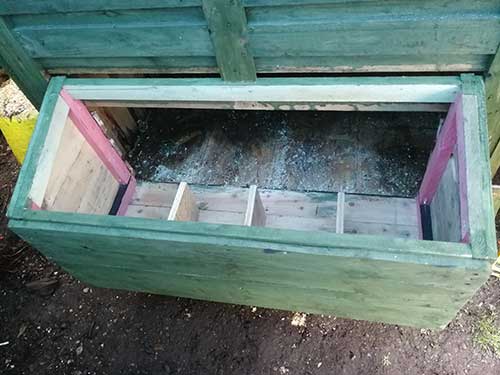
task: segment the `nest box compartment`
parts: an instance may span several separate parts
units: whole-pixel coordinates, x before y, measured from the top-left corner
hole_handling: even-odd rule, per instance
[[[78,79],[52,78],[9,210],[10,228],[76,277],[93,285],[233,303],[303,311],[423,327],[444,327],[489,275],[496,254],[483,83],[476,75],[457,77],[313,78],[262,78],[253,83],[226,83],[218,79]],[[227,183],[214,183],[201,164],[188,176],[174,171],[163,180],[143,178],[131,165],[140,165],[148,149],[140,149],[132,158],[119,139],[130,138],[124,113],[114,117],[115,129],[106,120],[106,109],[143,108],[136,113],[148,113],[144,108],[182,108],[185,114],[203,109],[258,111],[307,111],[314,127],[316,111],[400,111],[408,118],[407,125],[392,129],[403,138],[410,127],[417,126],[420,112],[436,112],[435,128],[426,130],[424,164],[410,180],[415,188],[403,194],[379,188],[384,181],[405,172],[404,167],[380,171],[378,185],[370,181],[371,157],[360,160],[359,154],[371,143],[369,127],[361,139],[348,130],[330,134],[327,126],[316,135],[331,140],[308,156],[311,162],[299,165],[290,159],[281,160],[288,175],[286,184],[273,184],[272,169],[281,146],[268,137],[269,156],[248,137],[239,144],[239,156],[202,130],[179,141],[182,146],[200,137],[198,155],[226,158],[220,165],[225,168],[237,158],[247,161],[247,168],[235,171]],[[306,132],[294,143],[297,147],[314,138]]]

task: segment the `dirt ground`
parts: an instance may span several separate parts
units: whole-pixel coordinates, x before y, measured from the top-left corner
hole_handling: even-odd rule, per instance
[[[445,330],[432,331],[331,317],[308,315],[290,312],[206,302],[113,290],[99,289],[80,283],[25,244],[6,229],[5,210],[19,170],[15,160],[0,135],[0,374],[274,374],[278,375],[311,374],[500,374],[500,359],[488,350],[481,349],[474,344],[475,328],[484,316],[490,316],[500,309],[500,280],[492,278],[461,311]]]

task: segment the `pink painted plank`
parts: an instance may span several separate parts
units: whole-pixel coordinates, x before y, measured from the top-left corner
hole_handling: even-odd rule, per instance
[[[442,175],[451,156],[457,140],[456,111],[456,102],[451,105],[451,106],[437,139],[436,144],[431,154],[423,180],[416,200],[421,204],[429,204],[437,189]]]
[[[71,97],[71,95],[63,89],[60,94],[70,108],[69,116],[81,133],[97,154],[115,178],[121,184],[128,184],[131,174],[125,163],[121,158],[90,113],[82,102]]]
[[[31,209],[34,210],[41,210],[41,207],[37,204],[33,202],[31,202]]]
[[[437,138],[436,145],[430,157],[424,177],[417,198],[417,207],[421,204],[430,204],[438,187],[442,176],[450,158],[453,153],[457,155],[460,213],[461,237],[461,241],[466,243],[469,242],[468,205],[466,173],[466,164],[464,124],[462,102],[462,95],[460,94],[451,106],[441,131]],[[419,238],[422,239],[421,225],[419,225]]]
[[[468,206],[467,188],[466,169],[465,137],[464,128],[464,124],[462,100],[462,94],[456,99],[456,113],[457,135],[457,146],[458,168],[459,185],[460,207],[461,232],[462,242],[469,243]]]
[[[117,216],[124,216],[127,210],[127,209],[131,202],[136,189],[136,184],[137,186],[136,180],[133,175],[131,176],[126,190],[124,195],[123,195],[121,203],[119,208],[117,212]]]

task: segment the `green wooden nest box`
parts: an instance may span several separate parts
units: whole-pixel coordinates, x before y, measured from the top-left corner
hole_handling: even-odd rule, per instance
[[[428,328],[444,327],[489,276],[497,253],[491,190],[490,149],[497,145],[500,134],[488,137],[487,117],[497,119],[499,115],[486,110],[486,102],[498,100],[489,82],[487,92],[481,73],[490,70],[490,79],[496,78],[498,61],[490,68],[500,41],[500,9],[496,0],[464,1],[392,1],[284,0],[45,1],[9,0],[0,3],[0,65],[15,79],[35,105],[41,106],[39,118],[8,212],[10,228],[75,277],[96,286],[347,317]],[[406,198],[347,188],[319,192],[250,185],[206,186],[179,179],[161,183],[141,180],[125,159],[137,135],[135,119],[152,108],[212,109],[258,111],[309,111],[313,123],[315,111],[404,111],[411,117],[420,112],[441,112],[443,120],[430,143],[425,169],[416,193]],[[356,169],[342,160],[343,166],[331,171],[331,175]],[[370,176],[369,163],[356,168]],[[339,142],[350,142],[348,131]],[[47,87],[45,76],[54,76]]]

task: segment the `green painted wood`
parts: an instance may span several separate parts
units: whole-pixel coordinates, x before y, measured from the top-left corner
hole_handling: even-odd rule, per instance
[[[486,71],[500,41],[499,17],[500,11],[496,0],[458,1],[451,2],[444,0],[425,1],[395,0],[389,3],[381,0],[277,0],[244,0],[235,17],[248,17],[248,33],[244,21],[239,29],[238,22],[222,23],[221,28],[229,28],[232,33],[223,32],[221,37],[215,28],[214,40],[227,37],[229,42],[221,40],[222,49],[238,59],[240,49],[254,57],[255,63],[244,65],[251,68],[254,64],[257,72],[428,72],[443,71],[460,72]],[[138,69],[149,69],[155,73],[212,72],[216,69],[215,53],[203,15],[201,0],[130,1],[68,0],[37,1],[32,0],[6,0],[0,3],[0,13],[10,17],[14,25],[14,35],[20,45],[45,68],[55,70],[60,73],[93,71],[99,74],[122,68],[125,72],[136,73]],[[233,2],[218,0],[206,0],[220,3],[230,9]],[[222,13],[216,13],[214,18],[222,21]]]
[[[219,79],[69,79],[65,86],[72,96],[81,100],[130,102],[135,100],[156,102],[185,101],[199,101],[224,102],[245,101],[271,103],[361,103],[449,103],[453,102],[460,89],[461,81],[456,77],[361,77],[359,78],[260,78],[254,83],[228,83]]]
[[[255,63],[248,47],[247,22],[245,12],[240,0],[203,0],[203,10],[209,26],[210,35],[214,46],[216,58],[220,73],[223,79],[230,82],[235,81],[256,81],[256,75]]]
[[[456,20],[444,21],[437,26],[435,20],[421,21],[393,20],[377,23],[361,23],[355,28],[346,28],[343,22],[326,22],[321,25],[310,23],[275,25],[269,25],[254,24],[249,21],[249,43],[252,54],[257,57],[271,57],[292,56],[296,57],[315,56],[366,56],[389,55],[392,51],[400,55],[413,55],[417,46],[422,55],[431,55],[438,51],[447,54],[491,55],[495,53],[500,37],[499,20],[493,19],[478,24],[476,19],[457,18]],[[440,38],[435,40],[432,36],[433,32],[436,28]],[[397,38],[394,38],[394,30],[398,30]],[[462,41],[468,39],[472,40],[470,44]]]
[[[69,224],[72,231],[87,230],[88,226],[95,230],[105,230],[125,237],[130,236],[146,239],[158,239],[195,244],[211,244],[219,246],[242,245],[268,249],[273,252],[292,251],[301,253],[327,255],[333,253],[338,256],[349,257],[368,257],[373,259],[422,264],[431,264],[444,267],[456,267],[481,268],[482,261],[477,262],[472,258],[471,249],[468,244],[433,241],[424,241],[390,237],[344,234],[340,235],[326,232],[310,232],[306,238],[303,231],[250,227],[204,223],[179,222],[141,219],[140,218],[87,215],[68,213],[42,211],[20,211],[8,216],[12,219],[18,219],[43,225],[48,229],[58,228]]]
[[[472,75],[462,75],[463,85],[462,107],[464,124],[464,137],[466,166],[466,177],[468,208],[468,220],[470,232],[470,241],[474,258],[495,259],[497,256],[497,249],[494,216],[491,181],[486,106],[484,81],[480,77]]]
[[[30,0],[3,0],[0,4],[0,15],[23,14],[49,14],[75,12],[98,11],[113,11],[131,9],[156,9],[186,7],[201,6],[201,0],[135,0],[131,1],[121,0],[88,0],[84,1],[76,0],[52,0],[48,1]]]
[[[273,251],[264,247],[228,244],[224,246],[207,243],[177,242],[163,236],[148,239],[136,237],[131,233],[127,236],[98,227],[74,230],[66,224],[59,226],[36,223],[13,221],[11,227],[45,254],[82,279],[99,286],[121,288],[202,299],[328,314],[424,327],[439,327],[447,324],[456,312],[489,275],[489,262],[481,262],[475,270],[458,267],[441,267],[372,260],[368,258],[353,259],[329,253],[309,253]]]
[[[492,176],[494,176],[500,167],[500,46],[491,64],[486,79],[486,96],[488,115],[488,121],[489,143],[491,171]]]
[[[0,63],[5,70],[14,80],[35,107],[40,108],[47,87],[47,83],[41,72],[41,68],[19,45],[12,35],[10,25],[8,21],[0,16]]]
[[[207,73],[218,73],[215,57],[199,56],[190,56],[188,57],[122,57],[88,58],[72,57],[74,58],[41,58],[36,60],[47,69],[49,73],[57,74],[57,72],[64,73],[78,72],[79,73],[85,72],[90,73],[104,72],[127,73],[160,72]]]
[[[373,73],[380,72],[429,72],[444,71],[465,72],[470,71],[474,72],[481,71],[490,63],[490,55],[448,54],[442,54],[438,55],[432,54],[418,55],[409,54],[405,55],[374,55],[368,56],[364,55],[348,56],[290,56],[268,57],[255,57],[255,61],[258,72],[301,72],[346,73],[369,72]]]
[[[55,77],[50,80],[37,120],[37,121],[18,179],[7,212],[7,216],[12,217],[18,216],[26,210],[29,190],[30,190],[38,163],[48,131],[53,112],[60,92],[62,88],[65,77]]]
[[[21,44],[34,58],[117,57],[163,57],[214,56],[206,22],[201,8],[176,8],[161,10],[141,10],[113,12],[60,13],[36,16],[35,20],[31,15],[13,17],[13,32]]]
[[[293,57],[285,56],[277,58],[269,57],[255,58],[256,69],[260,72],[267,73],[279,72],[294,73],[309,71],[328,73],[385,72],[389,71],[412,72],[459,71],[482,71],[489,63],[491,57],[484,55],[433,55],[419,56],[409,55],[397,57],[393,56],[307,57]],[[36,60],[52,74],[87,73],[142,73],[146,72],[155,73],[218,73],[215,57],[191,56],[189,57],[120,57],[98,58],[37,58]]]

